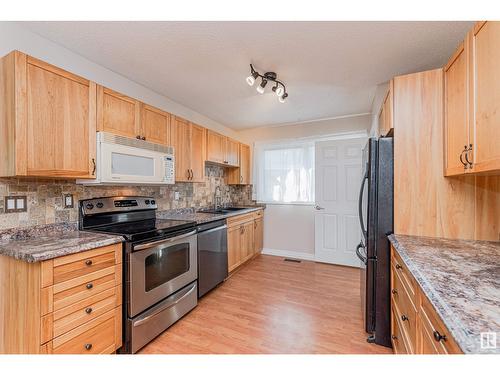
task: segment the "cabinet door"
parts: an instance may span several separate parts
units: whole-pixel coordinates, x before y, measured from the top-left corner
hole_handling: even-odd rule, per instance
[[[231,166],[239,166],[239,142],[229,138],[226,138],[226,148],[225,146],[226,155],[225,159],[227,164]]]
[[[249,221],[249,222],[242,224],[241,247],[241,254],[242,262],[249,260],[253,256],[255,247],[254,242],[254,221]]]
[[[27,174],[34,176],[81,178],[93,178],[95,157],[96,137],[96,84],[28,56],[26,67],[26,73],[27,125],[26,129],[27,151]]]
[[[225,155],[225,137],[215,132],[208,130],[207,133],[207,161],[222,164],[226,162]]]
[[[241,229],[239,225],[234,227],[229,227],[227,235],[228,257],[228,272],[230,272],[236,268],[240,264],[241,260]]]
[[[98,86],[97,95],[97,127],[99,131],[103,131],[126,137],[135,138],[141,136],[140,127],[140,102],[134,99],[121,94],[101,86]]]
[[[205,150],[206,144],[206,129],[200,126],[191,123],[191,149],[190,158],[191,178],[190,182],[203,182],[205,173],[205,160],[206,154]]]
[[[172,144],[174,148],[176,181],[181,182],[189,182],[191,177],[190,166],[191,145],[190,128],[189,122],[177,116],[173,116],[172,121]]]
[[[149,105],[143,104],[141,110],[142,115],[141,118],[141,137],[144,137],[146,141],[166,145],[171,145],[171,133],[170,114]]]
[[[444,68],[444,73],[445,97],[444,101],[445,109],[445,130],[444,134],[445,140],[445,176],[459,175],[464,174],[467,170],[462,162],[460,156],[465,163],[465,159],[463,154],[465,146],[469,144],[468,93],[467,67],[468,56],[466,43],[462,43]]]
[[[489,22],[478,23],[471,34],[472,56],[472,62],[473,70],[471,76],[473,83],[473,91],[476,99],[471,104],[475,107],[473,126],[471,125],[473,150],[472,156],[474,161],[473,172],[500,171],[500,76],[499,72],[500,60],[500,22]]]
[[[263,219],[261,218],[259,219],[255,219],[254,224],[254,254],[256,254],[261,253],[261,252],[263,248]]]
[[[243,184],[250,184],[250,148],[248,145],[240,144],[240,183]]]

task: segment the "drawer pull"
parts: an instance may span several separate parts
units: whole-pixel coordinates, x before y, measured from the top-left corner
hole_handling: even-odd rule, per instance
[[[395,268],[396,266],[396,269],[402,269],[402,266],[398,264],[396,264]]]
[[[438,342],[442,341],[446,341],[446,335],[441,335],[438,331],[434,331],[433,333],[434,339]]]
[[[398,339],[397,336],[393,335],[391,335],[391,337],[393,340],[397,340]]]
[[[88,314],[92,313],[92,311],[93,311],[91,307],[89,307],[85,309],[85,312]]]
[[[93,261],[89,259],[85,261],[85,263],[87,266],[91,266],[93,262],[91,262]]]
[[[85,349],[87,350],[91,350],[92,348],[92,344],[88,343],[84,345]]]
[[[86,288],[88,289],[92,289],[93,288],[93,284],[92,283],[88,283],[87,285],[86,283]]]
[[[404,315],[401,315],[401,320],[404,321],[409,321],[409,319],[406,315],[402,314]]]
[[[391,292],[393,295],[397,294],[397,290],[396,289],[392,289]]]

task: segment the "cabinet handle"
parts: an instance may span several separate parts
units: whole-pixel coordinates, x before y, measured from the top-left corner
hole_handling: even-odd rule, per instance
[[[242,184],[243,180],[243,176],[240,176],[240,181]]]
[[[92,175],[95,175],[96,169],[96,163],[94,158],[92,158],[93,169],[92,170]]]
[[[391,335],[391,337],[393,340],[397,340],[398,339],[397,336],[393,335]]]
[[[92,283],[88,283],[87,285],[86,283],[86,288],[88,289],[92,289],[93,288],[93,284]]]
[[[443,341],[441,340],[446,341],[446,335],[441,335],[437,330],[433,332],[434,339],[438,342]]]
[[[393,295],[397,294],[397,290],[396,289],[392,289],[391,292]]]
[[[93,310],[91,309],[93,308],[89,307],[85,309],[85,311],[87,314],[91,314]]]
[[[141,139],[144,141],[146,140],[146,137],[143,136]]]
[[[408,317],[407,316],[403,314],[402,316],[401,314],[401,320],[404,321],[409,321]]]
[[[472,152],[472,144],[469,144],[469,148],[467,150],[467,146],[465,152],[465,157],[466,161],[469,165],[469,168],[472,169],[473,165],[474,164],[470,161],[469,160],[468,156],[469,152]]]
[[[398,264],[396,264],[395,268],[398,269],[402,269],[402,266]]]
[[[192,169],[189,169],[190,173],[190,180],[192,180],[194,175]]]
[[[92,344],[88,343],[89,344],[85,344],[84,346],[86,350],[91,350],[92,348]]]
[[[93,262],[91,262],[93,261],[89,259],[85,261],[85,263],[87,266],[91,266]]]
[[[257,227],[257,223],[258,222],[254,221],[254,229],[258,228]]]
[[[460,162],[464,165],[464,169],[467,169],[467,164],[468,163],[464,162],[463,157],[464,152],[468,149],[467,148],[465,145],[464,148],[465,146],[464,151],[463,149],[460,155]]]
[[[187,173],[187,180],[190,180],[190,171],[188,168]]]
[[[142,136],[138,135],[137,134],[136,139],[140,140],[142,138],[140,137]]]

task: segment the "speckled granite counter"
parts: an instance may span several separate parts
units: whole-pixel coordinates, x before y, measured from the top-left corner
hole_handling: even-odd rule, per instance
[[[28,262],[36,262],[76,253],[100,247],[122,242],[123,238],[119,236],[82,231],[78,231],[76,223],[46,225],[20,229],[16,228],[8,230],[0,231],[0,255],[10,256]]]
[[[452,335],[464,353],[500,353],[500,242],[455,240],[437,238],[397,235],[390,235],[389,239]],[[481,349],[481,332],[496,332],[497,338],[497,349]]]
[[[193,208],[187,208],[157,212],[157,218],[164,219],[169,219],[186,220],[195,221],[199,224],[211,222],[212,221],[225,219],[229,217],[241,215],[261,209],[265,209],[265,205],[257,205],[255,206],[244,206],[245,209],[228,213],[220,214],[216,214],[203,212],[199,212]]]

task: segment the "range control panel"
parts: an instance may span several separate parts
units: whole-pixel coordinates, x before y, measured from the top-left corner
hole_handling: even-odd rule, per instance
[[[80,201],[80,205],[83,215],[91,215],[100,213],[117,212],[124,212],[144,210],[152,210],[157,209],[157,205],[155,199],[151,197],[107,197],[103,198],[97,198],[84,200]]]

